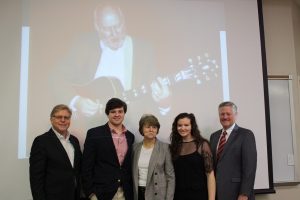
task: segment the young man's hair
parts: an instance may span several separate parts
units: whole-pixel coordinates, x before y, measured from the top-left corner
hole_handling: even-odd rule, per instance
[[[123,101],[120,99],[116,98],[112,98],[107,102],[105,110],[106,115],[108,115],[111,109],[112,110],[116,108],[121,108],[123,107],[125,114],[127,111],[127,104]]]

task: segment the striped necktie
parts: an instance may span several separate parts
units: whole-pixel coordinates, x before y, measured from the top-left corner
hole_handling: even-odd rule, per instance
[[[220,139],[217,151],[217,161],[218,161],[221,155],[221,152],[222,154],[226,141],[226,137],[227,133],[225,130],[222,134],[221,138]]]

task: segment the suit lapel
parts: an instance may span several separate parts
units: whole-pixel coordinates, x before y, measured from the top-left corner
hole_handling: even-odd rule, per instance
[[[70,141],[74,148],[74,169],[76,166],[80,166],[78,164],[79,161],[80,163],[80,146],[78,146],[78,142],[77,144],[72,136],[70,136]]]
[[[143,143],[144,142],[139,142],[141,143],[135,144],[137,145],[134,150],[133,153],[134,153],[133,158],[134,158],[132,168],[133,166],[133,176],[135,180],[135,183],[138,183],[138,161],[140,156],[141,150]],[[137,191],[137,187],[135,188]],[[135,185],[137,186],[139,185]]]
[[[213,138],[213,141],[211,143],[214,156],[216,157],[217,150],[218,146],[218,143],[222,130],[223,129],[219,130]]]
[[[59,152],[57,156],[58,158],[62,158],[70,168],[73,168],[69,158],[66,151],[65,150],[59,139],[51,128],[49,131],[49,133],[53,140],[55,144],[55,147],[53,148],[57,148],[58,152]]]
[[[156,140],[152,153],[150,159],[148,168],[147,179],[147,184],[145,185],[149,185],[148,184],[151,179],[151,177],[154,171],[156,165],[159,158],[159,149],[160,147],[159,142],[160,141]]]
[[[126,140],[128,148],[127,152],[132,152],[132,144],[133,142],[131,137],[130,136],[129,132],[127,131],[125,132]],[[130,154],[132,153],[126,153],[123,163],[126,163],[128,159],[130,160],[132,155]]]
[[[119,160],[117,154],[117,153],[113,140],[110,128],[109,128],[108,124],[106,124],[106,128],[105,135],[108,139],[108,147],[111,148],[112,155],[116,165],[120,166]]]
[[[95,34],[94,34],[90,37],[92,38],[91,41],[92,44],[91,44],[93,48],[92,49],[94,50],[89,51],[90,62],[89,64],[84,66],[86,71],[88,75],[89,81],[92,80],[93,80],[98,68],[99,62],[100,56],[101,58],[102,51],[99,44],[98,40],[99,40],[97,35]]]

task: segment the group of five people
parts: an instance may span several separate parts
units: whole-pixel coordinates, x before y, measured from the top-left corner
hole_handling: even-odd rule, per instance
[[[144,114],[139,121],[139,131],[143,138],[142,142],[134,143],[134,134],[127,130],[123,122],[127,109],[126,103],[118,98],[112,98],[106,103],[105,112],[109,120],[106,124],[88,130],[85,141],[82,155],[78,139],[68,132],[72,113],[71,109],[65,105],[58,105],[54,107],[50,115],[52,127],[48,132],[36,137],[32,145],[30,156],[30,182],[32,195],[34,200],[78,200],[84,195],[86,199],[97,200],[193,200],[199,199],[206,200],[254,200],[254,185],[257,157],[255,138],[251,130],[240,127],[236,124],[237,106],[233,103],[228,101],[220,104],[218,108],[220,121],[222,128],[211,135],[210,142],[201,135],[193,113],[181,113],[175,117],[172,127],[169,144],[159,141],[158,137],[160,126],[159,120],[153,114]]]

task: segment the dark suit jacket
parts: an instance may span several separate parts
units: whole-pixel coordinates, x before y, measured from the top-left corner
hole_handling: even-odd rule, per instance
[[[125,132],[128,146],[128,150],[124,160],[122,166],[120,166],[117,155],[115,147],[113,141],[110,129],[107,123],[105,125],[93,128],[88,130],[84,146],[82,172],[83,187],[87,196],[93,193],[97,196],[99,200],[111,200],[115,194],[119,186],[123,188],[126,200],[133,200],[132,189],[131,164],[131,159],[132,145],[134,141],[134,135],[129,131]]]
[[[72,167],[67,154],[64,148],[52,129],[49,130],[49,131],[35,138],[31,150],[29,160],[30,164],[29,172],[30,170],[30,182],[33,200],[70,200],[79,199],[80,195],[80,182],[79,177],[80,179],[81,152],[78,140],[75,136],[70,135],[70,141],[73,146],[75,151],[74,162],[74,167]]]
[[[255,198],[253,191],[256,171],[257,161],[257,156],[255,139],[254,135],[252,131],[235,125],[226,143],[222,154],[218,162],[216,160],[216,152],[219,138],[222,130],[217,131],[211,135],[210,140],[212,151],[214,156],[216,177],[217,189],[217,196],[216,194],[218,200],[236,200],[239,194],[244,194],[248,196],[249,200],[254,200]]]

